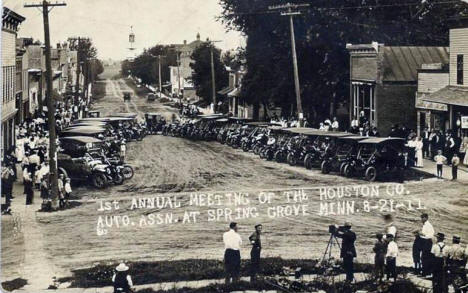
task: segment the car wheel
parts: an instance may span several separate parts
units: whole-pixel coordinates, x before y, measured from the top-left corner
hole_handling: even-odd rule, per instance
[[[59,175],[63,174],[65,178],[69,178],[68,174],[66,170],[62,168],[58,168],[58,173]]]
[[[307,154],[304,159],[304,167],[305,165],[306,169],[310,169],[308,170],[312,169],[312,158],[310,154]]]
[[[117,173],[113,179],[113,182],[117,185],[122,185],[124,181],[124,177],[122,175],[118,174]]]
[[[327,161],[323,161],[321,165],[321,170],[323,174],[328,174],[330,171],[329,165]]]
[[[287,157],[287,161],[290,166],[296,166],[297,164],[297,159],[294,155],[290,154],[288,154]]]
[[[339,174],[343,176],[344,174],[344,169],[346,165],[346,163],[342,163],[340,166],[339,172],[341,173]]]
[[[346,164],[343,169],[343,172],[344,176],[349,177],[347,178],[352,177],[352,170],[350,165],[348,164]]]
[[[102,173],[94,173],[92,177],[92,182],[93,186],[99,189],[101,189],[105,188],[108,182],[107,181],[106,175]]]
[[[134,172],[133,168],[129,165],[124,165],[122,170],[122,174],[125,180],[126,179],[130,179],[134,176]]]
[[[376,180],[377,176],[377,169],[375,167],[371,166],[367,168],[365,172],[365,179],[368,181],[372,182]]]
[[[267,151],[265,156],[266,160],[271,161],[273,159],[274,155],[273,151],[269,150],[270,151]]]

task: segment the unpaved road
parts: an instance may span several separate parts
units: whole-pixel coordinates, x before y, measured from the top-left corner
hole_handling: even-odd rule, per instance
[[[152,213],[174,212],[176,218],[183,216],[184,211],[199,211],[203,214],[214,207],[188,207],[190,192],[247,192],[254,197],[262,190],[305,188],[308,199],[304,202],[310,209],[308,216],[294,216],[270,218],[265,211],[268,207],[287,204],[285,198],[277,192],[269,205],[261,207],[253,200],[249,206],[257,207],[263,211],[257,218],[238,219],[241,235],[246,243],[254,224],[264,223],[264,255],[288,258],[320,258],[329,239],[328,225],[350,220],[357,235],[358,262],[373,262],[371,246],[374,241],[373,235],[383,230],[382,212],[378,210],[367,212],[360,211],[348,216],[319,216],[320,200],[318,186],[357,185],[365,182],[333,175],[323,175],[318,171],[308,171],[303,168],[263,161],[252,154],[233,149],[215,142],[196,142],[178,138],[159,136],[148,136],[142,142],[130,143],[127,150],[128,162],[135,167],[135,177],[121,185],[98,191],[80,187],[75,190],[82,198],[82,206],[50,214],[37,214],[38,228],[43,234],[44,249],[49,261],[54,264],[55,276],[69,276],[71,270],[80,267],[88,267],[100,262],[202,258],[222,258],[223,249],[222,235],[229,221],[210,222],[203,218],[196,223],[178,223],[140,227],[138,221],[142,215],[147,216]],[[405,193],[394,199],[398,201],[411,200],[415,203],[420,200],[430,215],[436,230],[444,232],[450,238],[455,232],[467,241],[468,237],[468,204],[466,184],[426,179],[404,183]],[[149,104],[142,98],[134,97],[130,103],[123,103],[123,91],[131,91],[124,81],[107,79],[106,84],[107,95],[95,105],[95,109],[101,110],[104,114],[114,112],[136,112],[140,114],[149,111],[162,112],[170,119],[175,110],[156,102]],[[397,209],[395,222],[399,230],[400,264],[411,265],[412,231],[421,226],[419,219],[420,210]],[[176,196],[182,207],[178,209],[143,209],[129,210],[130,199],[136,197],[153,197],[159,195]],[[107,235],[97,236],[98,215],[128,215],[134,225],[109,229]],[[2,282],[18,276],[16,267],[22,260],[18,257],[18,264],[10,259],[2,268]],[[119,200],[120,209],[107,212],[98,212],[100,199]],[[12,243],[16,240],[8,233],[2,233],[2,242],[8,250],[2,252],[2,256],[18,253]],[[249,248],[247,244],[242,251],[242,258],[249,258]],[[357,205],[362,207],[365,198],[355,199]],[[382,190],[386,189],[386,184],[381,183]],[[22,276],[25,280],[35,276]],[[215,208],[226,208],[225,204]]]

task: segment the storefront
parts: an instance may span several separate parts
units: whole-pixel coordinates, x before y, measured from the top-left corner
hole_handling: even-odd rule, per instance
[[[440,90],[431,94],[421,97],[422,102],[432,105],[442,105],[445,111],[435,111],[431,110],[429,118],[433,116],[435,117],[428,121],[435,126],[430,128],[439,129],[445,131],[450,130],[459,137],[463,138],[468,136],[468,88],[448,86]]]

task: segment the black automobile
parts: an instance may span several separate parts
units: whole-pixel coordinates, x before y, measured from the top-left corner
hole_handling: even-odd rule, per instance
[[[99,152],[105,149],[105,145],[102,140],[93,137],[85,136],[73,136],[71,137],[60,137],[59,139],[61,151],[63,153],[69,155],[73,158],[83,157],[86,153],[95,152]]]
[[[145,120],[147,127],[148,133],[151,134],[156,134],[161,131],[166,122],[166,121],[162,115],[158,113],[145,113]]]
[[[353,134],[349,133],[342,132],[324,131],[318,131],[316,134],[316,138],[313,143],[313,144],[308,146],[308,152],[304,158],[304,166],[308,169],[316,168],[320,168],[322,163],[325,159],[335,155],[337,143],[338,138],[350,136]]]
[[[80,126],[76,127],[72,127],[68,128],[61,132],[62,137],[81,136],[88,136],[98,138],[104,138],[108,136],[109,134],[109,130],[105,128],[93,126]]]
[[[344,174],[349,177],[353,176],[365,178],[368,181],[374,181],[384,174],[392,174],[397,176],[402,181],[403,172],[407,168],[408,156],[407,148],[405,145],[405,140],[401,138],[395,138],[391,137],[387,138],[381,138],[375,137],[373,138],[369,138],[359,141],[359,146],[358,153],[354,160],[353,160],[344,167]]]
[[[108,170],[106,165],[91,165],[84,157],[78,158],[73,158],[67,154],[58,153],[57,158],[58,173],[63,174],[66,178],[70,178],[74,182],[84,182],[93,186],[100,189],[105,188],[108,182],[107,177]]]
[[[359,141],[369,138],[364,136],[345,136],[337,138],[337,143],[336,150],[334,155],[325,157],[322,162],[321,167],[322,173],[327,174],[331,172],[337,172],[342,175],[344,175],[344,169],[346,165],[356,158],[359,147]]]
[[[94,110],[92,110],[88,112],[87,116],[90,118],[99,118],[100,116],[100,111]]]
[[[309,153],[312,145],[317,136],[321,131],[311,128],[290,128],[285,131],[292,133],[291,134],[295,137],[277,153],[276,160],[279,162],[288,162],[289,165],[293,166],[298,165],[302,165],[304,161],[305,156]]]

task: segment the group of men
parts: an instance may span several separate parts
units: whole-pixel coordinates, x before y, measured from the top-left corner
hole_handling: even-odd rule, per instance
[[[423,277],[432,278],[434,293],[447,293],[450,282],[457,293],[468,292],[465,267],[468,259],[468,248],[463,248],[460,244],[461,237],[454,234],[451,246],[445,244],[445,235],[440,232],[436,234],[432,225],[429,221],[429,215],[425,213],[421,215],[422,228],[414,232],[415,240],[413,247],[413,256],[415,273]],[[382,281],[385,274],[388,280],[397,280],[397,260],[399,253],[397,241],[397,229],[391,215],[384,215],[385,226],[384,233],[378,233],[376,242],[373,248],[375,255],[375,276],[377,281]],[[239,281],[241,263],[240,250],[243,242],[238,232],[237,223],[232,222],[229,227],[229,231],[224,233],[223,238],[225,249],[224,257],[226,277],[226,284]],[[350,222],[345,222],[345,224],[332,232],[334,236],[342,239],[340,253],[340,257],[343,261],[343,266],[346,276],[346,282],[351,283],[354,279],[354,260],[357,256],[355,242],[357,237]],[[249,239],[251,247],[251,264],[250,273],[251,281],[255,281],[260,270],[260,258],[262,247],[261,241],[262,225],[258,224]]]

